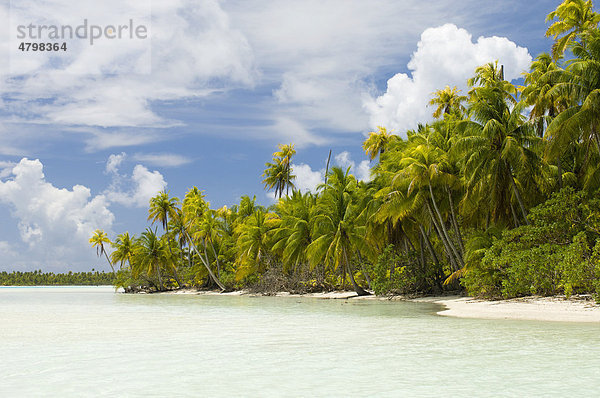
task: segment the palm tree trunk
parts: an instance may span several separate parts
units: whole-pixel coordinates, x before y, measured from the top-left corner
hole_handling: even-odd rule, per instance
[[[523,203],[522,199],[512,175],[512,172],[509,166],[509,173],[510,173],[509,177],[513,191],[518,202],[523,216],[525,220],[525,224],[528,225],[530,224],[527,218],[527,212]]]
[[[210,268],[209,264],[207,264],[189,235],[186,230],[186,232],[185,233],[190,244],[193,249],[197,254],[200,258],[208,272],[210,277],[218,286],[223,292],[227,289],[225,287],[214,274]]]
[[[436,202],[431,185],[432,184],[428,184],[430,194],[434,208],[439,218],[439,222],[443,233],[447,241],[449,246],[457,261],[461,268],[464,264],[462,260],[462,256],[460,256],[449,237],[445,224]]]
[[[558,181],[559,190],[563,188],[562,169],[561,161],[561,157],[562,156],[558,155],[557,163]]]
[[[419,226],[423,239],[434,262],[439,269],[439,260],[432,245],[430,240],[421,224],[419,224]]]
[[[458,269],[460,268],[456,261],[454,256],[439,226],[431,208],[429,202],[426,202],[426,208],[427,208],[431,218],[433,226],[443,245],[449,261],[454,269]]]
[[[217,266],[217,277],[220,278],[220,264],[217,253],[216,252],[214,245],[211,238],[210,242],[213,253],[214,254]]]
[[[343,251],[345,266],[346,269],[348,273],[354,289],[358,296],[364,296],[372,294],[370,293],[359,286],[355,280],[350,264],[348,260],[346,249],[344,247]]]
[[[514,207],[512,203],[512,201],[509,201],[511,212],[512,214],[515,227],[516,228],[518,228],[520,225],[518,221],[518,218],[515,211]]]
[[[108,262],[112,270],[114,276],[116,276],[116,273],[114,267],[107,254],[106,251],[103,250],[103,251]]]
[[[459,244],[459,248],[461,256],[462,257],[464,257],[464,251],[465,253],[464,245],[462,237],[455,213],[454,205],[452,195],[450,190],[446,184],[447,195],[448,194],[451,213],[451,217],[452,223],[456,233]]]
[[[159,291],[162,291],[163,289],[162,277],[160,269],[160,264],[157,263],[156,265],[157,273],[159,284]]]
[[[372,289],[372,284],[371,279],[369,275],[364,266],[364,264],[362,260],[362,257],[359,251],[357,250],[356,252],[358,257],[361,268],[361,270],[366,279],[370,290]]]

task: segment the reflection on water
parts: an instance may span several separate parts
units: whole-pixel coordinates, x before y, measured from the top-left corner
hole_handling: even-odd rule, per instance
[[[0,396],[109,396],[478,396],[545,396],[549,395],[589,396],[600,389],[600,329],[597,325],[538,322],[459,319],[435,316],[438,306],[432,304],[382,301],[325,300],[306,298],[173,295],[133,295],[115,294],[112,288],[0,288]]]

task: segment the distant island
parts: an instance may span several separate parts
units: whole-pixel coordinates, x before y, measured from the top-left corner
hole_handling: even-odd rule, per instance
[[[70,272],[62,273],[42,272],[40,269],[35,271],[27,272],[14,271],[12,272],[0,272],[0,286],[92,286],[97,286],[112,285],[115,283],[114,274],[96,271],[88,272]]]

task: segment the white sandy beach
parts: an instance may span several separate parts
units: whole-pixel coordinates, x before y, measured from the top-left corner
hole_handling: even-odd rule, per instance
[[[416,302],[429,302],[443,305],[447,308],[438,312],[439,315],[466,318],[528,320],[571,322],[585,322],[600,323],[600,306],[588,299],[577,298],[567,299],[563,297],[529,297],[506,300],[490,301],[474,299],[469,297],[451,296],[444,297],[429,297],[413,299],[407,299]],[[332,292],[314,293],[302,295],[291,294],[286,292],[277,293],[276,296],[287,297],[306,297],[323,299],[398,300],[408,300],[403,296],[388,297],[366,296],[358,297],[355,292],[347,291],[334,291]],[[217,291],[199,291],[192,289],[184,289],[175,291],[161,293],[166,294],[225,295],[229,296],[252,295],[262,296],[260,294],[254,294],[247,291],[236,291],[225,293],[221,293]]]
[[[569,322],[585,322],[600,323],[600,306],[589,300],[577,299],[567,299],[559,297],[529,297],[507,300],[491,301],[479,300],[467,297],[457,297],[450,297],[427,298],[417,300],[432,302],[444,305],[446,309],[438,312],[439,315],[466,318],[498,319],[529,320]]]

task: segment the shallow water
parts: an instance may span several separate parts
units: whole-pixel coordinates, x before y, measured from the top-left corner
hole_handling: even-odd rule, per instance
[[[598,396],[600,389],[600,329],[599,325],[542,322],[482,320],[448,318],[434,315],[440,307],[434,304],[378,301],[327,300],[308,298],[115,294],[110,287],[71,288],[0,288],[0,396],[299,396],[410,396],[427,397],[450,396]]]

